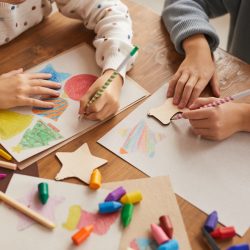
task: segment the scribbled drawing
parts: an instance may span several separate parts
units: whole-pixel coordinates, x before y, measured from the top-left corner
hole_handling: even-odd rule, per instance
[[[2,110],[1,112],[0,110],[0,139],[5,140],[9,139],[15,136],[23,131],[31,124],[33,117],[32,115],[27,115],[18,113],[11,111],[6,110]]]
[[[126,154],[138,151],[148,155],[150,157],[154,157],[156,144],[165,138],[165,135],[160,133],[156,133],[151,130],[146,123],[146,121],[142,120],[138,123],[138,124],[129,131],[127,137],[125,141],[120,149],[120,153],[122,154]],[[121,134],[126,134],[126,133],[123,128],[123,130],[117,131]]]
[[[115,223],[119,216],[119,213],[106,214],[104,215],[102,214],[89,212],[84,210],[78,205],[72,205],[69,209],[67,220],[63,225],[64,228],[68,230],[72,230],[79,229],[86,226],[91,224],[95,227],[93,232],[97,234],[98,235],[105,235],[108,231],[111,226]]]
[[[49,79],[48,80],[56,82],[61,83],[69,77],[70,77],[70,74],[69,73],[61,72],[56,71],[52,65],[51,64],[47,64],[49,65],[46,65],[43,69],[38,72],[43,73],[48,73],[52,75],[53,76]]]
[[[68,107],[68,103],[65,99],[58,97],[60,98],[44,98],[41,100],[51,102],[55,104],[55,107],[51,109],[35,107],[32,108],[32,112],[37,115],[44,117],[49,118],[55,121],[57,121],[63,113],[67,108]]]
[[[22,139],[18,145],[12,148],[13,151],[19,153],[23,150],[28,149],[34,148],[42,146],[48,146],[51,141],[58,140],[63,138],[57,131],[48,125],[44,122],[40,120],[38,120],[34,126],[33,128],[28,128],[23,135]]]
[[[97,77],[93,75],[85,74],[78,74],[80,75],[76,75],[67,80],[65,84],[64,90],[68,96],[70,98],[76,101],[79,101],[83,95],[87,92],[90,86],[96,81]]]
[[[19,199],[20,202],[26,206],[40,214],[49,220],[55,222],[55,217],[56,209],[60,204],[64,202],[65,198],[61,196],[50,196],[46,204],[44,205],[41,203],[38,197],[37,189],[33,188],[27,194],[27,195]],[[36,224],[36,222],[28,217],[21,213],[18,213],[19,221],[18,219],[17,228],[18,231],[22,231],[26,229],[35,224]]]
[[[158,247],[157,243],[152,239],[144,238],[135,238],[137,239],[133,239],[130,243],[130,247],[134,250],[156,250]]]

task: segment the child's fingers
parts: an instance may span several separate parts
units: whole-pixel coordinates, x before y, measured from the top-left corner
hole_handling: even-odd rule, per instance
[[[209,113],[211,109],[212,108],[208,108],[204,109],[199,109],[188,111],[183,112],[183,118],[191,120],[195,120],[206,119],[209,117]]]
[[[24,99],[19,102],[19,106],[31,106],[43,108],[52,108],[56,105],[54,103],[40,100],[32,98],[22,98]]]
[[[215,72],[212,77],[210,81],[212,90],[214,95],[217,97],[221,96],[220,95],[219,81],[217,72],[215,70]]]
[[[211,130],[210,129],[206,129],[205,127],[205,129],[201,128],[195,129],[197,128],[193,128],[193,132],[197,135],[201,136],[205,138],[212,137],[211,132]]]
[[[215,98],[216,97],[209,97],[207,98],[198,98],[194,100],[194,101],[189,107],[191,110],[199,108],[203,106],[211,103],[219,99]]]
[[[28,92],[29,95],[44,95],[55,96],[59,96],[60,94],[61,93],[57,91],[49,88],[37,86],[33,87],[31,87]]]
[[[85,117],[88,119],[91,120],[103,120],[112,115],[114,113],[112,113],[110,105],[105,105],[103,108],[103,109],[98,112],[94,113],[91,113]]]
[[[189,121],[191,125],[194,129],[208,129],[209,127],[209,123],[208,119],[190,119]]]
[[[189,78],[189,73],[183,72],[179,79],[178,80],[176,85],[175,90],[173,101],[174,104],[177,105],[178,105],[182,95],[184,87],[187,82]]]
[[[48,79],[52,77],[52,75],[48,73],[26,73],[25,75],[30,79]]]
[[[169,84],[167,92],[167,96],[168,98],[173,96],[174,94],[176,85],[178,80],[181,75],[181,72],[177,71],[179,72],[176,72],[176,73],[169,82]]]
[[[61,84],[56,82],[46,80],[36,79],[34,80],[30,80],[31,85],[34,86],[39,86],[49,88],[55,89],[59,89],[61,88]]]
[[[192,75],[189,79],[184,88],[180,102],[178,106],[178,107],[182,109],[183,108],[185,107],[190,99],[192,92],[196,84],[197,84],[198,78],[196,75]]]
[[[23,72],[23,70],[21,67],[20,69],[14,70],[11,71],[3,74],[0,76],[5,78],[7,77],[10,77],[14,75],[19,74]]]

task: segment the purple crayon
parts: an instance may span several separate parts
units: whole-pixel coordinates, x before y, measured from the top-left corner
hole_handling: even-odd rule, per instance
[[[119,201],[121,197],[125,194],[126,194],[126,190],[121,186],[119,187],[108,194],[106,198],[105,197],[105,202],[112,201]]]
[[[208,217],[205,223],[204,228],[205,228],[207,232],[212,232],[215,228],[218,222],[218,216],[217,211],[213,211]]]
[[[0,180],[6,179],[4,178],[8,175],[6,174],[4,174],[0,173]]]
[[[250,245],[248,244],[239,244],[241,245],[237,245],[229,247],[227,250],[250,250]]]

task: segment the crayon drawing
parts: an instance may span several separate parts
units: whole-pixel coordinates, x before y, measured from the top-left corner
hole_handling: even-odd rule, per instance
[[[17,250],[45,250],[61,250],[65,249],[70,250],[78,249],[93,250],[102,250],[119,249],[122,231],[118,214],[107,216],[103,215],[103,217],[97,215],[98,207],[98,203],[104,200],[110,190],[100,189],[96,192],[92,192],[89,188],[85,186],[61,182],[18,174],[14,174],[6,191],[6,195],[18,201],[34,210],[55,224],[57,226],[51,231],[40,224],[23,215],[7,205],[1,202],[0,211],[0,228],[1,234],[0,249]],[[91,234],[89,238],[80,246],[75,246],[72,242],[71,238],[82,226],[91,223],[97,228]],[[43,206],[38,198],[38,184],[42,182],[48,183],[49,191],[49,197],[46,204]]]
[[[25,130],[31,123],[33,118],[33,116],[32,115],[28,115],[22,114],[16,112],[5,110],[1,110],[0,113],[0,139],[2,140],[6,140],[11,138]]]
[[[89,88],[101,74],[101,70],[95,62],[95,52],[89,45],[82,44],[51,59],[26,71],[30,73],[37,72],[49,73],[53,76],[48,80],[60,83],[62,88],[56,90],[61,94],[57,99],[50,96],[37,96],[36,98],[49,101],[54,103],[55,107],[51,109],[46,109],[38,107],[18,107],[8,112],[15,112],[15,116],[8,115],[4,122],[5,125],[2,125],[2,118],[0,113],[0,138],[4,139],[1,143],[12,155],[18,162],[21,162],[68,139],[75,137],[86,132],[100,124],[100,121],[91,121],[84,119],[78,119],[79,115],[79,101],[83,95],[87,92]],[[120,110],[124,109],[149,94],[131,79],[126,78],[121,95],[120,102]],[[47,131],[42,136],[34,134],[34,126],[37,130],[37,123],[41,124],[40,120],[45,124],[50,123],[60,134],[44,128]],[[2,116],[6,118],[6,112]]]
[[[92,231],[98,235],[104,235],[108,232],[110,228],[116,221],[119,217],[119,213],[105,214],[107,215],[101,214],[97,212],[94,213],[83,210],[79,205],[74,205],[69,208],[69,211],[67,219],[67,221],[62,225],[65,229],[69,230],[82,229],[80,228],[90,225],[94,225],[94,230]]]
[[[55,105],[55,107],[51,109],[46,109],[35,107],[32,108],[32,112],[37,115],[51,119],[55,121],[57,121],[66,109],[68,107],[68,103],[65,99],[58,97],[60,98],[43,98],[42,100],[48,101],[54,103]]]
[[[21,140],[18,145],[16,145],[13,149],[15,152],[20,153],[21,151],[26,149],[39,147],[44,146],[48,146],[51,141],[58,140],[63,138],[59,133],[44,122],[40,120],[38,120],[34,127],[30,129],[30,128],[25,131]]]
[[[68,97],[72,99],[72,100],[79,101],[83,95],[87,92],[89,88],[97,79],[97,77],[93,75],[85,74],[78,74],[80,75],[76,75],[67,80],[65,85],[64,90]]]
[[[156,144],[165,138],[165,135],[160,133],[156,133],[152,131],[144,120],[142,120],[134,126],[128,133],[127,137],[120,149],[120,154],[125,154],[132,153],[138,151],[144,154],[148,155],[148,157],[153,158],[155,154],[155,148]],[[125,135],[127,133],[123,130],[119,131],[121,135]]]
[[[26,194],[23,198],[19,199],[18,200],[18,201],[35,211],[42,215],[51,221],[55,221],[56,208],[62,203],[64,202],[65,198],[62,196],[50,196],[47,203],[44,205],[41,203],[38,197],[38,193],[36,189],[34,187],[31,191]],[[19,220],[17,225],[17,229],[18,231],[22,231],[37,223],[35,221],[26,216],[21,213],[18,213],[19,217]]]

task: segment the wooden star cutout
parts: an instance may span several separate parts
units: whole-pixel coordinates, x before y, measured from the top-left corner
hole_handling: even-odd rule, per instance
[[[164,104],[158,107],[150,109],[148,113],[148,116],[152,116],[156,118],[158,120],[164,125],[169,125],[171,121],[171,120],[177,113],[181,113],[189,109],[185,108],[183,109],[179,109],[176,105],[173,104],[173,98],[168,98],[164,103]]]
[[[58,173],[55,178],[57,180],[62,180],[66,178],[75,177],[79,179],[88,184],[89,184],[91,174],[92,174],[93,170],[107,163],[107,160],[97,157],[92,155],[87,144],[88,143],[85,143],[75,151],[73,152],[60,152],[56,153],[56,155],[59,160],[62,164],[62,168],[61,169]]]

